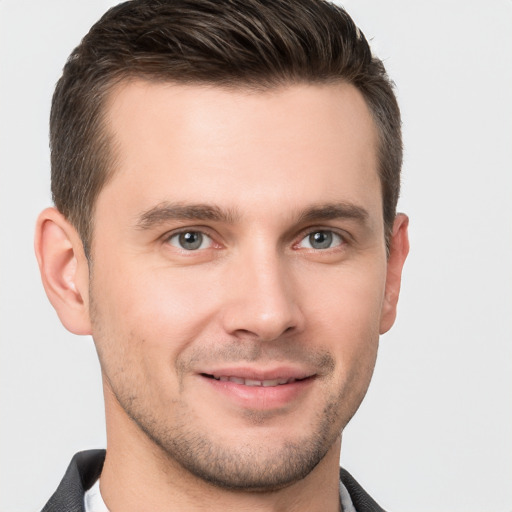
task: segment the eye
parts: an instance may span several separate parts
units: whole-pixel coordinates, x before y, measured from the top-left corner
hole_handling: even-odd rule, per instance
[[[310,233],[299,242],[298,247],[319,250],[323,250],[333,248],[342,245],[344,242],[343,238],[338,234],[332,231],[326,230],[319,230]]]
[[[168,243],[173,246],[186,251],[194,251],[209,248],[212,244],[212,239],[205,234],[199,231],[184,231],[173,235],[168,238]]]

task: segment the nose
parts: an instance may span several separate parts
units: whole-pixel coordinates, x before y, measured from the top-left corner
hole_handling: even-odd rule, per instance
[[[229,283],[225,289],[226,293],[222,318],[225,331],[233,336],[241,338],[253,338],[263,341],[273,341],[283,336],[302,331],[304,327],[304,316],[300,306],[300,299],[294,282],[293,271],[284,259],[271,252],[270,254],[254,254],[247,258],[240,258],[240,262],[229,273]]]

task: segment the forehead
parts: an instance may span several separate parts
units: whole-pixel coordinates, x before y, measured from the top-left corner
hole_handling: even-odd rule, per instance
[[[145,210],[164,201],[222,203],[226,207],[254,213],[264,205],[270,208],[286,207],[292,201],[299,209],[304,202],[362,201],[378,215],[381,209],[380,184],[377,172],[377,130],[363,97],[355,87],[345,83],[322,85],[293,85],[257,92],[246,89],[235,90],[205,85],[181,85],[135,80],[119,84],[111,93],[106,111],[107,125],[115,145],[115,162],[113,177],[100,194],[98,204],[106,196],[129,197],[133,209]]]

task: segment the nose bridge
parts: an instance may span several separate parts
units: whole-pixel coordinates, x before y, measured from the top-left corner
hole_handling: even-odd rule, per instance
[[[302,316],[297,297],[294,290],[293,269],[287,265],[286,257],[273,245],[262,243],[252,244],[252,248],[238,255],[235,274],[230,275],[230,295],[225,316],[227,330],[238,335],[251,335],[262,340],[272,340],[277,338],[287,331],[302,329]]]

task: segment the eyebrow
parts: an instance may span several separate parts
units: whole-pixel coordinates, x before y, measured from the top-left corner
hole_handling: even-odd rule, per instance
[[[233,210],[224,210],[215,205],[201,204],[190,204],[172,203],[164,202],[140,214],[136,223],[136,227],[143,230],[149,229],[173,220],[204,220],[231,223],[235,222],[238,216]]]
[[[309,208],[300,213],[299,222],[303,223],[324,220],[349,219],[355,220],[361,223],[366,223],[369,217],[368,211],[364,208],[355,204],[346,202],[339,203],[330,203]]]
[[[182,220],[211,221],[233,224],[241,217],[234,209],[224,210],[216,205],[204,204],[187,204],[163,202],[148,210],[141,213],[136,222],[136,228],[143,230],[148,230],[170,221]],[[339,203],[329,203],[310,207],[299,212],[298,223],[303,223],[326,220],[347,219],[352,219],[365,224],[369,217],[368,211],[362,207],[348,202]]]

